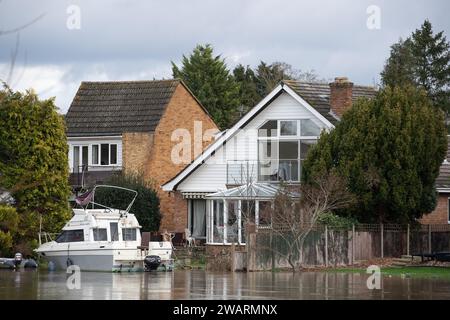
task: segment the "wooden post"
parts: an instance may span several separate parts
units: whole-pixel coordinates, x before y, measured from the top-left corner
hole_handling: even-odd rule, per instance
[[[430,255],[432,253],[431,232],[431,226],[429,223],[428,228],[428,245]]]
[[[353,223],[352,228],[352,257],[351,262],[353,266],[355,262],[355,226]]]
[[[235,272],[236,270],[236,258],[235,256],[236,252],[235,248],[235,244],[234,241],[231,245],[230,251],[231,255],[231,272]]]
[[[407,256],[410,256],[410,224],[408,224],[407,227]]]
[[[275,272],[275,255],[273,245],[273,230],[271,227],[270,232],[270,241],[271,259],[271,264],[272,272]]]
[[[328,266],[328,228],[326,224],[325,227],[325,266]]]
[[[380,225],[381,239],[381,258],[384,258],[384,225],[382,224]]]

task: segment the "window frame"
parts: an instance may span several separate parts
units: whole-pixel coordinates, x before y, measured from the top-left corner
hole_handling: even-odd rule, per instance
[[[116,143],[110,143],[109,146],[109,165],[117,165],[118,161],[118,144]],[[112,163],[112,154],[113,156],[112,150],[112,146],[115,146],[115,161],[116,162]]]
[[[100,165],[101,161],[100,160],[100,144],[99,144],[96,143],[91,145],[91,161],[92,165]],[[97,147],[97,162],[94,163],[94,147]]]
[[[286,182],[295,183],[300,183],[301,179],[302,164],[305,157],[302,155],[301,150],[302,141],[313,141],[317,142],[320,136],[301,136],[301,124],[302,120],[310,120],[316,123],[311,117],[301,117],[294,119],[266,119],[258,128],[258,130],[269,122],[270,121],[277,121],[277,135],[268,137],[260,136],[258,131],[257,144],[258,170],[258,181],[264,182],[275,183],[279,182],[281,180],[270,180],[272,179],[265,180],[259,179],[261,178],[259,169],[260,161],[264,160],[268,160],[269,158],[260,158],[261,153],[260,146],[261,142],[266,142],[277,143],[278,158],[270,158],[271,162],[272,161],[276,161],[278,167],[280,164],[280,155],[280,142],[298,141],[298,159],[289,159],[293,161],[298,161],[298,175],[297,180],[291,180]],[[285,135],[281,135],[281,123],[284,121],[296,121],[297,127],[297,134],[289,136]],[[325,130],[325,128],[319,126],[320,130]]]
[[[137,241],[137,229],[136,227],[133,227],[129,228],[122,228],[122,241]],[[130,230],[134,231],[134,233],[132,233],[134,239],[126,239],[126,236],[130,235],[126,233]]]

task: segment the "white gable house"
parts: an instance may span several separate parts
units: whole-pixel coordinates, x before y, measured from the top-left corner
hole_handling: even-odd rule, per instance
[[[267,96],[230,129],[226,131],[207,149],[196,159],[175,177],[162,186],[163,190],[181,194],[187,203],[187,211],[188,221],[187,227],[195,239],[205,239],[207,244],[224,245],[233,243],[245,244],[245,236],[242,213],[248,211],[248,218],[258,225],[270,223],[269,218],[264,216],[264,209],[274,199],[280,180],[295,184],[300,182],[302,163],[306,156],[310,147],[316,143],[322,130],[331,130],[339,119],[340,111],[332,108],[333,85],[287,81],[283,81]],[[334,88],[334,96],[341,98],[349,95],[344,90],[350,90],[350,102],[359,95],[371,95],[375,93],[374,88],[353,86],[349,81],[343,81],[345,88]]]

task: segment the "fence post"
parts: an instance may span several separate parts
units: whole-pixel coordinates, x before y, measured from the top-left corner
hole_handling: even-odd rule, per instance
[[[353,223],[352,228],[352,259],[351,261],[353,266],[355,262],[355,226]]]
[[[380,228],[381,236],[381,257],[383,260],[384,256],[384,226],[381,222]]]
[[[326,224],[325,227],[325,266],[328,266],[328,228]]]
[[[273,245],[273,226],[270,230],[270,244],[271,256],[271,260],[272,272],[275,272],[275,255]]]
[[[431,255],[432,251],[431,235],[431,226],[429,223],[428,228],[428,244],[429,252]]]
[[[408,224],[407,227],[407,256],[410,256],[410,224]]]

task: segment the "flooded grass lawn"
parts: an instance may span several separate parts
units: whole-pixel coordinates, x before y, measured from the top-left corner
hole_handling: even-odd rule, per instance
[[[382,268],[381,290],[368,290],[367,285],[368,274],[362,269],[339,269],[331,271],[300,272],[295,275],[289,272],[221,273],[212,273],[201,270],[141,273],[116,273],[82,272],[80,280],[80,289],[68,289],[67,282],[69,275],[63,272],[50,272],[41,270],[13,271],[0,269],[0,299],[56,299],[94,299],[107,300],[138,299],[142,300],[153,299],[252,299],[257,300],[296,299],[361,299],[365,300],[376,299],[441,299],[450,300],[450,275],[448,269],[432,268]]]
[[[450,280],[450,268],[446,267],[439,267],[417,266],[411,267],[382,267],[381,270],[382,275],[389,276],[402,276],[418,278],[438,278],[444,280]],[[330,272],[355,273],[366,273],[366,269],[360,268],[338,268],[336,269],[331,269]]]

